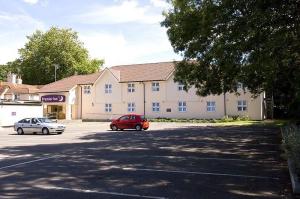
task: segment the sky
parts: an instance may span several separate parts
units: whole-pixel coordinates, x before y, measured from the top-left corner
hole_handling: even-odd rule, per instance
[[[105,59],[104,66],[108,67],[116,65],[181,60],[180,56],[174,53],[166,33],[166,29],[160,26],[160,22],[164,19],[162,15],[163,11],[168,9],[169,7],[165,0],[0,0],[0,64],[4,64],[18,58],[18,49],[22,48],[27,41],[27,37],[37,30],[47,31],[52,26],[63,28],[71,28],[78,33],[80,41],[84,42],[84,47],[88,50],[91,58]]]

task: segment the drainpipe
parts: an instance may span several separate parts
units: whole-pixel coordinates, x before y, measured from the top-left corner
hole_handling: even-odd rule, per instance
[[[226,102],[226,93],[225,92],[223,93],[224,99],[224,117],[227,117],[227,113]]]
[[[146,109],[145,105],[146,103],[146,102],[145,98],[146,100],[145,95],[145,84],[146,83],[142,82],[143,86],[143,108],[144,114],[143,114],[145,118]]]
[[[80,96],[81,100],[80,98],[81,105],[81,109],[80,113],[81,113],[80,119],[82,120],[83,118],[82,119],[83,112],[83,108],[82,110],[83,106],[82,103],[83,105],[82,98],[82,84],[80,87],[80,94],[81,92]]]

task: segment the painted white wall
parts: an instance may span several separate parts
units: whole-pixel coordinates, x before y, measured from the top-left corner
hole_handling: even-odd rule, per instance
[[[224,95],[211,95],[204,97],[196,95],[196,89],[192,88],[187,92],[178,90],[178,83],[174,83],[172,75],[167,81],[159,81],[160,87],[159,91],[152,91],[152,82],[133,82],[119,83],[115,77],[108,71],[105,71],[92,88],[92,93],[88,95],[83,95],[83,119],[110,119],[128,113],[127,106],[129,102],[134,102],[136,109],[134,113],[140,114],[144,114],[144,98],[143,83],[145,86],[145,111],[146,117],[153,118],[163,117],[166,118],[189,118],[212,119],[220,118],[224,117]],[[263,120],[262,108],[263,97],[262,95],[257,98],[252,98],[251,94],[241,92],[239,96],[227,93],[226,96],[226,103],[227,115],[236,116],[234,115],[244,116],[248,116],[252,119],[257,120]],[[247,100],[247,111],[237,111],[237,100]],[[186,102],[187,112],[179,112],[178,107],[179,100]],[[216,105],[215,111],[211,112],[207,111],[207,101],[214,101]],[[108,94],[104,93],[104,84],[112,84],[112,93]],[[160,112],[153,112],[152,107],[152,102],[156,102],[160,103]],[[112,103],[112,112],[107,114],[104,110],[105,103]],[[128,83],[134,83],[135,87],[135,92],[132,93],[128,92]],[[166,109],[171,109],[171,112],[167,112]]]
[[[0,107],[0,126],[10,126],[14,124],[16,122],[24,118],[31,117],[42,117],[43,115],[43,109],[42,105],[35,106],[31,105],[9,105],[1,104]]]

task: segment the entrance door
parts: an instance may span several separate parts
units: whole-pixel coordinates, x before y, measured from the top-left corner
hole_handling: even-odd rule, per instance
[[[63,111],[63,106],[61,105],[48,105],[47,108],[47,117],[50,119],[65,119],[65,113]]]

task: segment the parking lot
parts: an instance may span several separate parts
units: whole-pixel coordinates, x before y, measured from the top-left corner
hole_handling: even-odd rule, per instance
[[[286,198],[286,191],[289,187],[288,174],[285,161],[280,158],[280,146],[279,129],[263,127],[216,127],[193,124],[159,123],[151,123],[151,128],[147,132],[125,131],[111,132],[108,128],[108,123],[84,123],[76,122],[67,124],[67,131],[61,135],[18,135],[9,128],[0,130],[0,198],[142,198],[156,199],[169,198]]]

